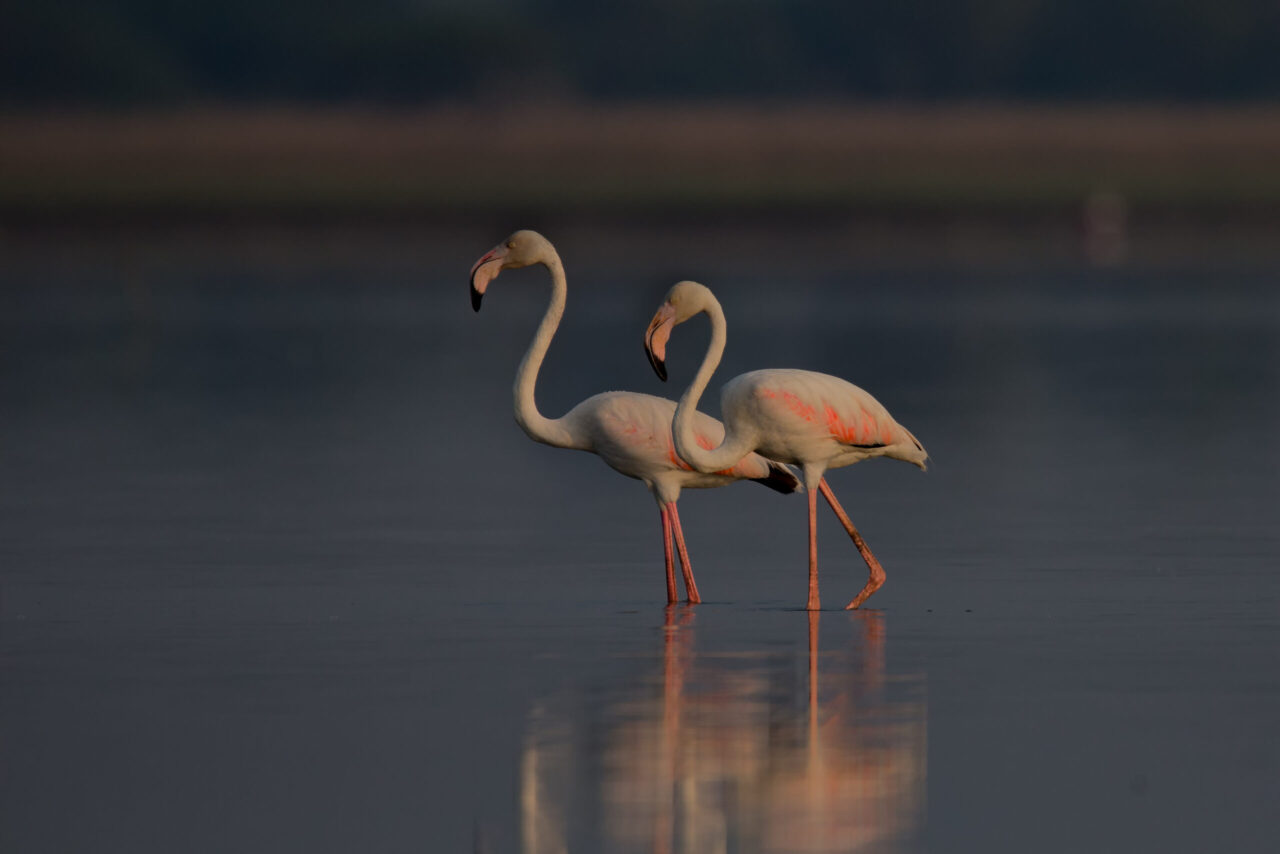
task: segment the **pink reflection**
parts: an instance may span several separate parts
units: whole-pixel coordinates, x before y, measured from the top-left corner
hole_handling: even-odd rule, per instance
[[[522,762],[523,842],[527,854],[571,851],[570,839],[597,834],[604,850],[631,852],[815,852],[894,851],[906,844],[924,812],[927,720],[922,676],[886,678],[884,666],[885,617],[875,612],[828,614],[829,632],[844,637],[837,650],[819,650],[819,612],[808,613],[808,672],[792,690],[779,690],[779,683],[796,683],[794,663],[752,655],[697,655],[693,610],[670,607],[664,629],[661,681],[646,682],[604,707],[584,732],[572,732],[571,716],[540,713],[534,717]]]

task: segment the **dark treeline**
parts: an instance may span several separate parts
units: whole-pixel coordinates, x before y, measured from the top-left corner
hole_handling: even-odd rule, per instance
[[[215,101],[368,101],[400,104],[449,99],[555,96],[596,98],[843,97],[866,99],[935,99],[1186,100],[1274,98],[1280,95],[1280,4],[1272,0],[658,0],[615,4],[588,0],[190,0],[45,0],[9,5],[0,34],[0,103],[13,107],[60,105],[174,105]]]

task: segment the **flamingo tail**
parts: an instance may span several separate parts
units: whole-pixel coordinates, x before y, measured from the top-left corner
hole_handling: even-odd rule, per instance
[[[760,478],[751,478],[755,482],[760,483],[774,490],[784,494],[788,494],[802,490],[801,483],[788,466],[772,461],[768,461],[768,475]]]

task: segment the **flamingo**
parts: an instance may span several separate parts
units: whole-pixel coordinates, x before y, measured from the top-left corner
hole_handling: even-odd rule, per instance
[[[534,392],[538,373],[565,309],[567,288],[564,266],[552,243],[535,231],[519,230],[485,254],[471,267],[471,306],[478,312],[488,285],[502,270],[541,264],[551,273],[552,286],[551,300],[517,372],[514,388],[515,420],[535,442],[594,453],[618,473],[643,481],[658,503],[662,528],[668,604],[677,600],[672,543],[674,537],[689,603],[701,603],[678,514],[677,503],[682,488],[719,488],[741,479],[753,480],[785,494],[800,489],[797,477],[786,467],[754,453],[741,455],[731,464],[707,472],[697,471],[677,455],[671,432],[675,402],[646,394],[616,391],[600,393],[581,402],[560,418],[550,419],[538,412]],[[712,448],[724,440],[724,425],[710,416],[698,414],[686,426],[694,440]]]
[[[926,468],[927,453],[919,441],[866,391],[838,377],[810,371],[787,369],[767,369],[745,373],[724,384],[721,394],[722,414],[727,425],[725,440],[710,448],[692,430],[698,403],[723,354],[726,341],[726,322],[722,307],[709,288],[686,280],[674,285],[654,316],[645,335],[645,349],[659,378],[666,381],[665,348],[673,327],[705,311],[711,321],[711,340],[699,370],[679,401],[672,421],[676,453],[700,472],[724,469],[749,452],[758,452],[773,460],[800,465],[808,494],[809,568],[808,610],[819,610],[816,533],[816,497],[821,492],[869,567],[869,580],[845,609],[858,609],[885,581],[884,571],[824,480],[825,470],[850,465],[872,457],[890,457]]]

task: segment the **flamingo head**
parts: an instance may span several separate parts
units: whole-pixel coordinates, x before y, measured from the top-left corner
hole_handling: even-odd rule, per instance
[[[507,239],[483,255],[472,267],[470,276],[471,300],[473,309],[478,312],[488,285],[502,270],[519,268],[539,263],[548,264],[557,256],[550,242],[539,233],[529,230],[519,230],[510,235]]]
[[[672,287],[652,319],[645,335],[645,350],[651,364],[661,380],[666,381],[667,373],[665,366],[665,348],[674,326],[684,322],[704,310],[710,291],[703,285],[690,281],[683,281]]]

